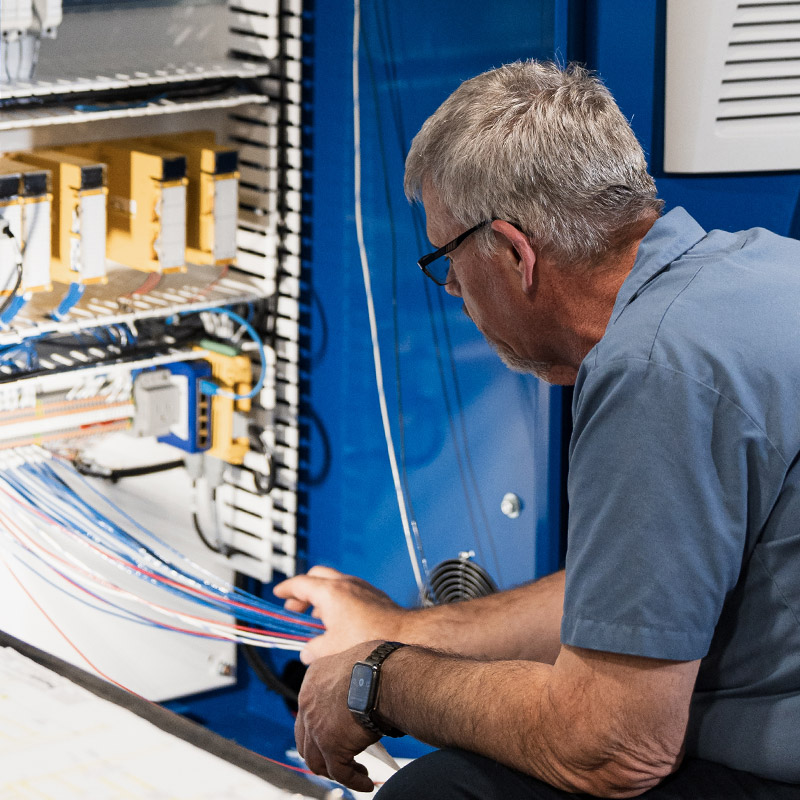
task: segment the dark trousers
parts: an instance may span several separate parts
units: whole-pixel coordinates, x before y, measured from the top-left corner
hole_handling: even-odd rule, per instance
[[[580,796],[556,789],[543,782],[501,765],[491,759],[461,750],[439,750],[415,760],[395,774],[378,793],[376,800],[480,800],[573,800]],[[678,771],[656,787],[639,796],[648,800],[800,800],[800,785],[772,781],[706,761],[688,758]]]

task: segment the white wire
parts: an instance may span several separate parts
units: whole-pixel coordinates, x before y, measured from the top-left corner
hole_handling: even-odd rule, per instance
[[[110,594],[146,609],[145,619],[156,624],[163,624],[163,618],[176,619],[189,628],[232,641],[255,645],[293,650],[301,649],[304,642],[288,639],[268,632],[233,630],[227,620],[214,620],[215,615],[227,616],[226,611],[203,607],[204,617],[199,617],[175,606],[169,607],[127,590],[92,567],[87,560],[78,558],[61,545],[65,536],[87,549],[93,556],[110,565],[120,573],[138,580],[135,571],[112,554],[134,552],[135,548],[109,542],[108,534],[90,518],[71,509],[44,485],[38,485],[38,478],[12,467],[9,471],[41,500],[38,507],[30,504],[26,497],[0,474],[0,544],[4,537],[24,553],[37,556],[39,565],[44,564],[54,573],[53,578],[69,594],[87,602],[69,583],[69,579],[79,586],[92,586],[101,601]],[[76,528],[66,527],[51,517],[47,506],[63,513]],[[177,583],[189,587],[198,581],[173,573]],[[39,569],[15,552],[16,558],[26,564],[36,573]],[[156,589],[169,593],[168,589],[153,579],[148,580]],[[174,572],[161,563],[159,572],[168,574]],[[197,603],[191,597],[185,597],[180,605]],[[96,540],[92,542],[86,539],[87,533]]]
[[[157,613],[168,619],[175,619],[190,628],[232,641],[259,646],[267,646],[293,650],[300,650],[304,643],[251,631],[232,631],[229,624],[199,617],[167,607],[130,592],[110,581],[83,562],[69,555],[47,534],[40,521],[12,505],[2,509],[4,514],[15,521],[19,534],[5,526],[0,526],[0,531],[25,552],[38,555],[39,559],[52,570],[56,579],[62,579],[62,573],[79,585],[89,583],[99,595],[111,594]],[[65,555],[67,561],[54,559],[52,552],[38,542],[30,535],[35,532],[52,547]],[[64,589],[73,596],[79,597],[78,593],[67,585]],[[161,624],[160,620],[149,615],[148,619],[156,624]],[[8,498],[0,498],[0,509],[4,506]],[[224,612],[205,610],[211,614]],[[48,523],[44,523],[49,527],[58,527]],[[40,571],[31,565],[35,572]],[[7,487],[10,491],[14,491],[12,487]]]
[[[361,140],[360,117],[359,68],[360,0],[354,0],[352,60],[353,106],[354,128],[354,169],[355,217],[357,237],[364,285],[366,296],[376,381],[383,427],[397,501],[408,551],[417,586],[421,597],[425,597],[426,589],[410,524],[401,482],[390,424],[385,393],[377,328],[368,259],[364,238],[362,211],[361,182]]]

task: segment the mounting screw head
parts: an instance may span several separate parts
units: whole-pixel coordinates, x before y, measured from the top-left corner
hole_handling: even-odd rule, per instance
[[[522,502],[517,494],[509,492],[504,495],[500,504],[501,512],[510,519],[515,519],[519,517],[522,509]]]

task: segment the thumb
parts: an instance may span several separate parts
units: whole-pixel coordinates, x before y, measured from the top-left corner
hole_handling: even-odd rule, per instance
[[[317,659],[329,654],[328,642],[325,633],[311,639],[303,648],[300,653],[300,659],[303,664],[309,665]]]

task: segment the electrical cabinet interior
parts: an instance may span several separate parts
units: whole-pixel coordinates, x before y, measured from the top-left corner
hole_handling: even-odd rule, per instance
[[[198,569],[231,581],[236,572],[264,581],[295,572],[297,513],[301,159],[301,0],[243,0],[139,5],[124,1],[86,6],[3,4],[0,74],[0,412],[0,490],[10,486],[12,471],[53,460],[88,479],[87,485],[63,483],[49,496],[46,482],[36,489],[44,506],[68,490],[89,505],[93,490]],[[174,635],[191,614],[182,606],[170,632],[122,613],[100,613],[95,602],[46,571],[42,560],[79,559],[78,551],[31,555],[20,540],[5,534],[0,545],[0,628],[78,664],[91,667],[146,697],[161,700],[230,684],[235,680],[235,643],[222,637]]]

